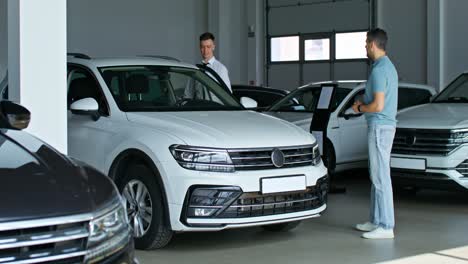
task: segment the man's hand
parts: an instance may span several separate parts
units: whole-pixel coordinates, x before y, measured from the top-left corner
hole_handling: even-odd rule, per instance
[[[353,104],[352,109],[353,109],[355,113],[360,113],[358,109],[359,105],[360,105],[364,104],[360,101],[358,100]]]

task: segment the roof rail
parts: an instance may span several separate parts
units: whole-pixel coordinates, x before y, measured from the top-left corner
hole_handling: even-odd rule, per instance
[[[83,53],[67,53],[67,56],[71,56],[71,57],[83,59],[89,60],[92,58],[87,55]]]
[[[179,62],[180,62],[182,61],[178,59],[173,57],[161,55],[139,55],[140,57],[144,57],[155,58],[169,60]]]

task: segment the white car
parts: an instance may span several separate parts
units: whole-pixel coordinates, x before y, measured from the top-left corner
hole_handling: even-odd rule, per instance
[[[313,112],[317,104],[321,85],[333,83],[337,85],[336,95],[332,104],[332,112],[328,126],[327,135],[328,144],[325,144],[326,148],[323,152],[326,157],[327,166],[331,172],[337,172],[349,169],[358,168],[366,168],[368,164],[367,123],[363,114],[355,114],[351,107],[355,100],[365,92],[365,81],[336,81],[334,82],[320,82],[308,84],[297,89],[265,111],[265,113],[288,121],[299,126],[309,133]],[[419,104],[427,103],[435,93],[435,89],[429,86],[406,83],[399,83],[398,109],[400,109]]]
[[[316,141],[312,136],[293,124],[252,111],[247,110],[227,91],[198,67],[173,60],[144,57],[136,58],[92,59],[84,55],[76,54],[68,62],[68,103],[69,107],[68,124],[69,155],[87,162],[113,178],[126,200],[129,218],[134,228],[136,247],[140,249],[158,248],[168,244],[174,232],[189,231],[214,231],[237,227],[262,226],[268,230],[283,230],[295,227],[300,220],[316,217],[326,209],[327,187],[327,170],[321,159]],[[191,89],[193,98],[183,97],[186,89]]]
[[[392,174],[392,179],[395,184],[402,187],[410,187],[415,189],[424,188],[449,189],[468,189],[468,73],[464,73],[457,78],[436,96],[434,100],[427,104],[406,109],[400,112],[397,117],[398,121],[391,160]]]

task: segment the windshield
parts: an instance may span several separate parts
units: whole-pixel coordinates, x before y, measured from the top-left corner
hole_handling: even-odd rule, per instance
[[[208,75],[197,69],[184,68],[180,67],[156,66],[119,66],[117,67],[103,67],[99,69],[118,106],[122,111],[129,112],[134,112],[143,111],[147,112],[156,111],[208,111],[231,110],[245,110],[235,98]]]
[[[0,131],[0,175],[4,175],[7,173],[16,171],[17,173],[22,172],[39,167],[40,165],[36,158],[26,151],[2,135]]]
[[[310,87],[298,89],[291,93],[278,102],[266,111],[281,112],[313,112],[317,105],[320,93],[320,87]],[[332,113],[339,106],[344,99],[352,90],[348,88],[342,88],[338,87],[331,107]]]
[[[456,79],[446,88],[442,91],[440,93],[433,102],[436,103],[468,103],[468,74],[463,74]]]

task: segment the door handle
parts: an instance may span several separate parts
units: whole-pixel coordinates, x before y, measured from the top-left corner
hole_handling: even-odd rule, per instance
[[[338,125],[337,127],[333,127],[330,129],[339,129]]]

